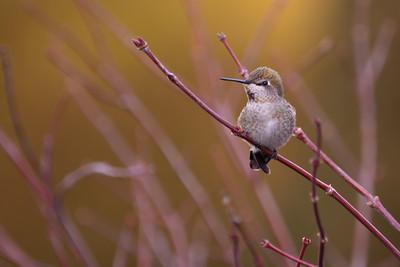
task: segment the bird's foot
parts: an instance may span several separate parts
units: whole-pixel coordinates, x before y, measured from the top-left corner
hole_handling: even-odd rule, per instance
[[[273,149],[271,154],[270,157],[272,159],[276,160],[278,157],[278,153],[276,149]]]
[[[268,166],[269,158],[266,158],[262,151],[257,148],[255,149],[251,149],[250,151],[249,164],[251,169],[257,170],[261,169],[263,171],[267,174],[269,174],[271,173],[269,168]]]
[[[232,134],[234,134],[236,136],[242,135],[244,132],[244,130],[239,126],[235,126],[233,130],[232,129]]]

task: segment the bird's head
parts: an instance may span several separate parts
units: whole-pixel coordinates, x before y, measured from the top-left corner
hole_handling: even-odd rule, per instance
[[[283,87],[282,80],[278,72],[270,68],[266,67],[258,67],[250,73],[248,78],[244,80],[239,79],[227,78],[221,78],[221,80],[228,81],[236,82],[244,84],[247,95],[250,101],[266,101],[272,97],[283,97]]]

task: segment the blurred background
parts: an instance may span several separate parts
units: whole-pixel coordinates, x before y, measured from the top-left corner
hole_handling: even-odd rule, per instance
[[[311,237],[313,244],[307,249],[305,259],[317,263],[318,240],[316,225],[309,196],[311,185],[302,177],[277,162],[271,162],[272,176],[248,171],[248,146],[224,130],[155,70],[149,60],[129,43],[131,37],[142,36],[161,60],[211,106],[233,123],[247,99],[239,86],[219,82],[219,76],[240,77],[236,66],[216,35],[224,31],[231,46],[249,71],[264,64],[278,70],[283,77],[286,97],[297,109],[297,125],[315,140],[314,117],[322,118],[323,150],[351,175],[380,197],[385,206],[396,218],[400,218],[398,166],[399,124],[397,117],[399,97],[400,36],[398,32],[400,17],[400,1],[284,1],[135,1],[82,0],[68,1],[24,1],[2,0],[0,4],[0,41],[3,59],[11,64],[13,91],[19,118],[33,152],[31,163],[44,183],[56,193],[69,174],[81,166],[89,166],[86,177],[72,186],[62,195],[62,215],[67,234],[61,230],[61,248],[57,251],[49,240],[49,219],[43,216],[35,193],[2,149],[0,155],[0,239],[3,243],[7,235],[29,258],[24,262],[21,255],[12,258],[0,244],[0,266],[85,266],[68,244],[73,225],[82,239],[79,244],[86,244],[87,250],[80,249],[87,266],[228,266],[232,264],[231,217],[239,216],[250,240],[266,266],[286,266],[287,262],[273,252],[259,248],[259,242],[265,238],[294,255],[298,254],[302,236]],[[326,266],[399,266],[392,254],[335,201],[319,191],[321,217],[329,239],[326,249]],[[355,205],[360,204],[361,209],[395,245],[400,246],[400,235],[379,214],[366,208],[365,201],[325,165],[317,171],[322,180],[332,185]],[[4,85],[6,77],[2,72],[0,98],[0,129],[17,145],[18,139],[14,130]],[[280,152],[307,170],[311,168],[308,160],[314,155],[304,144],[293,138]],[[43,143],[54,129],[54,147],[50,157],[51,168],[43,167]],[[240,237],[240,259],[243,266],[250,266],[254,263],[248,248]],[[112,178],[93,172],[105,172],[111,166],[118,167]],[[132,165],[138,175],[130,178],[126,165]]]

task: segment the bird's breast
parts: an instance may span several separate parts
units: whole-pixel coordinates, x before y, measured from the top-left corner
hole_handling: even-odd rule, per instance
[[[253,140],[260,144],[272,149],[277,149],[284,145],[289,139],[295,126],[295,113],[293,108],[285,101],[278,103],[248,103],[242,111],[238,119],[238,124]]]

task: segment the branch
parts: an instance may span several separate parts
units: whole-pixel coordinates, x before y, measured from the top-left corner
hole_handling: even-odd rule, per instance
[[[342,169],[328,156],[322,151],[320,153],[321,160],[326,164],[340,177],[354,189],[360,194],[364,196],[368,202],[367,201],[367,205],[377,210],[397,231],[400,231],[400,224],[393,216],[384,206],[377,195],[373,195],[366,189]],[[295,128],[294,133],[295,137],[309,147],[312,151],[317,152],[317,145],[312,142],[312,141],[305,133],[301,128]]]
[[[127,168],[119,167],[115,167],[105,162],[92,162],[83,165],[78,168],[67,174],[59,184],[57,190],[58,194],[62,195],[63,194],[70,189],[77,183],[81,180],[90,175],[96,174],[100,174],[109,177],[118,178],[125,177],[129,177],[142,175],[151,171],[144,164],[140,163],[135,164]]]
[[[311,244],[311,240],[309,238],[303,237],[302,240],[302,244],[299,255],[298,259],[301,260],[302,260],[305,253],[306,248]],[[297,262],[296,267],[300,267],[301,263],[299,262]]]
[[[279,254],[299,264],[303,265],[307,267],[317,267],[317,266],[302,260],[291,255],[275,246],[270,243],[271,242],[267,240],[263,240],[261,243],[261,246],[267,249],[270,249]]]
[[[150,50],[147,43],[141,38],[131,40],[133,44],[139,49],[145,53],[169,79],[174,84],[193,101],[217,121],[231,131],[235,135],[260,148],[268,155],[272,155],[272,151],[256,143],[240,129],[223,118],[206,104],[177,78],[176,75],[169,71]],[[373,234],[398,258],[400,259],[400,252],[379,230],[356,209],[342,196],[330,185],[324,183],[320,180],[316,179],[316,185],[341,204],[345,208]],[[311,174],[281,155],[277,155],[276,160],[285,165],[305,178],[310,181],[313,179]]]
[[[317,170],[319,166],[320,162],[321,148],[322,141],[321,122],[317,119],[315,121],[317,132],[317,151],[315,152],[315,156],[312,162],[312,182],[311,201],[313,205],[313,209],[317,225],[319,231],[318,235],[320,240],[319,248],[318,261],[318,266],[321,267],[323,266],[324,251],[327,240],[325,233],[320,216],[318,205],[318,197],[316,193],[316,180]]]

